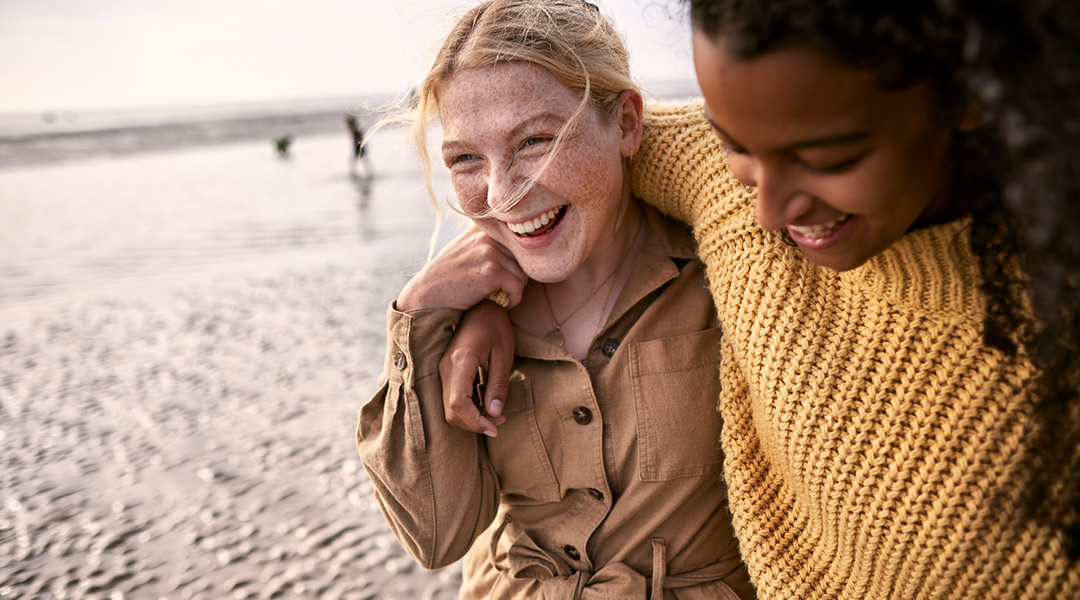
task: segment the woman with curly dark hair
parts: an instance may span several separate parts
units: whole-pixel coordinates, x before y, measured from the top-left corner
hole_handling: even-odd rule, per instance
[[[1062,2],[969,0],[687,0],[694,32],[694,59],[705,102],[648,108],[643,145],[632,165],[633,193],[694,228],[724,333],[721,362],[724,474],[740,549],[760,598],[1079,598],[1080,588],[1080,196],[1080,7]],[[478,337],[494,335],[477,324],[490,303],[464,321],[448,354],[466,372],[482,361],[498,373],[506,357],[487,353]],[[461,382],[449,385],[450,408]]]

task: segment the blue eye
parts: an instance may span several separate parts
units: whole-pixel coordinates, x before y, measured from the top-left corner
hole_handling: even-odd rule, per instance
[[[533,136],[528,138],[523,142],[523,146],[527,147],[550,141],[554,138],[547,136]]]
[[[461,162],[464,162],[475,158],[475,155],[467,154],[461,154],[463,155],[458,155],[451,158],[448,163],[448,166],[452,166]]]

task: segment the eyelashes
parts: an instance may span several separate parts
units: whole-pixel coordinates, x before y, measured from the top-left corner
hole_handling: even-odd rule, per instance
[[[526,157],[534,156],[528,152],[535,151],[541,151],[545,153],[549,150],[548,146],[555,142],[557,135],[532,135],[525,138],[519,145],[517,152],[526,152]],[[480,158],[480,156],[472,153],[462,153],[444,158],[444,162],[448,168],[475,160]]]
[[[791,161],[803,167],[812,173],[826,175],[841,174],[853,168],[874,150],[870,149],[860,152],[854,156],[836,161],[821,164],[801,158],[797,155],[791,157]],[[726,154],[747,157],[752,156],[748,150],[721,140],[721,146]]]

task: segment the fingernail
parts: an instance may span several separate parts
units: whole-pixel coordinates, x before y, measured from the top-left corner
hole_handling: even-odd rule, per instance
[[[490,412],[494,414],[500,414],[503,407],[503,400],[491,400],[490,407]]]
[[[497,433],[495,430],[488,429],[490,430],[484,430],[484,434],[489,437],[496,437]]]

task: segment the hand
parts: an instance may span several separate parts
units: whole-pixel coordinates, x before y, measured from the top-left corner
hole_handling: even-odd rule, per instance
[[[464,314],[439,365],[443,394],[445,419],[450,425],[492,437],[497,436],[497,426],[505,422],[502,412],[508,389],[508,383],[513,360],[514,338],[507,311],[490,300],[484,300]],[[486,388],[482,413],[473,400],[473,383],[480,367],[486,372]]]
[[[489,237],[474,224],[471,228],[453,240],[430,262],[406,284],[396,302],[397,310],[404,311],[424,308],[447,307],[465,310],[477,304],[489,294],[501,290],[508,294],[511,308],[520,302],[528,278],[509,250]]]

